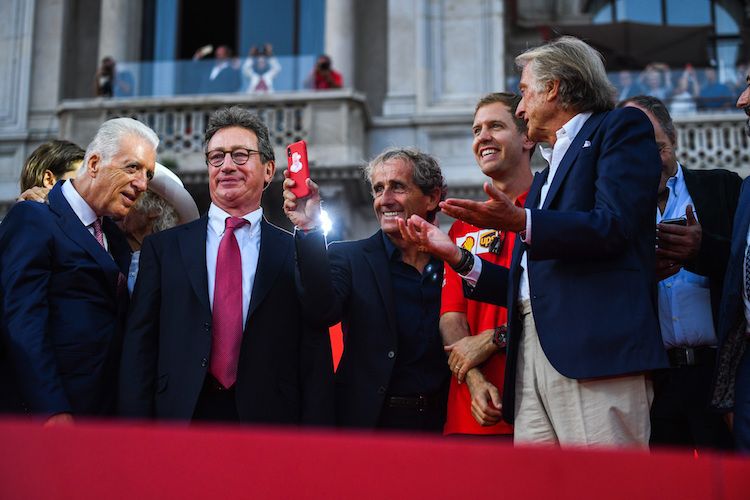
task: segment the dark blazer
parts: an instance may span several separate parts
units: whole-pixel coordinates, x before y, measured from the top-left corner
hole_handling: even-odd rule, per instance
[[[694,204],[703,232],[701,246],[697,259],[685,266],[687,270],[709,278],[709,282],[714,323],[718,329],[719,311],[725,272],[729,258],[733,222],[738,201],[742,180],[738,174],[724,169],[700,170],[691,170],[682,166],[686,185]]]
[[[746,322],[744,314],[744,304],[742,294],[745,271],[744,261],[748,230],[750,226],[750,180],[746,179],[742,185],[734,222],[729,260],[727,265],[719,317],[719,327],[717,332],[719,343],[714,389],[710,406],[723,410],[732,410],[735,403],[735,374],[741,358],[748,346],[749,341],[745,333]]]
[[[327,252],[323,233],[315,232],[304,235],[299,231],[295,237],[298,263],[298,293],[308,315],[321,325],[328,326],[341,322],[344,339],[344,351],[336,372],[336,425],[372,429],[376,427],[387,393],[398,350],[398,328],[391,276],[381,230],[370,237],[359,241],[332,243]]]
[[[503,417],[511,424],[514,417],[516,366],[522,329],[517,302],[522,251],[527,251],[532,308],[541,345],[550,363],[564,376],[577,379],[610,376],[667,367],[667,358],[662,344],[656,308],[655,265],[654,249],[656,197],[661,168],[661,162],[650,122],[639,109],[626,108],[591,115],[575,138],[560,165],[541,210],[536,209],[549,168],[536,175],[525,205],[531,209],[532,231],[530,247],[517,239],[510,270],[484,262],[480,279],[469,298],[508,304],[510,325],[503,402]]]
[[[210,357],[212,316],[208,294],[206,263],[206,238],[208,215],[199,220],[147,237],[144,243],[124,341],[120,383],[120,412],[127,416],[191,420],[207,371]],[[279,424],[333,424],[333,373],[330,341],[327,330],[313,327],[304,321],[300,305],[295,293],[293,240],[291,235],[263,220],[261,224],[261,242],[259,260],[241,346],[235,393],[240,421]]]
[[[107,237],[111,255],[104,250],[73,211],[61,191],[62,183],[58,183],[48,194],[49,205],[30,201],[14,205],[0,227],[0,293],[3,313],[2,332],[8,358],[0,384],[6,389],[16,387],[29,412],[43,418],[62,412],[71,412],[75,415],[105,415],[114,413],[116,400],[116,380],[121,344],[122,327],[127,307],[127,290],[117,292],[118,274],[127,274],[130,258],[130,249],[124,236],[109,218],[104,217],[103,230]]]

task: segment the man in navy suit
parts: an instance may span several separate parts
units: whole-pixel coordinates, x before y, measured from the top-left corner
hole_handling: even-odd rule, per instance
[[[334,243],[327,249],[323,231],[319,228],[320,198],[317,185],[307,181],[313,195],[299,199],[290,191],[296,183],[287,177],[284,184],[285,211],[296,227],[295,238],[298,267],[298,293],[311,318],[325,327],[341,322],[344,336],[344,351],[336,373],[336,425],[373,429],[396,429],[420,432],[441,432],[445,421],[449,376],[439,328],[439,316],[443,263],[405,243],[400,235],[397,220],[416,214],[433,221],[438,209],[438,202],[445,197],[446,185],[436,158],[411,148],[393,148],[382,153],[370,162],[364,172],[372,187],[374,209],[382,229],[370,237],[359,241]]]
[[[487,263],[453,245],[440,231],[415,217],[400,229],[409,240],[442,258],[465,278],[469,298],[507,304],[510,319],[502,413],[505,420],[514,425],[516,443],[558,443],[562,445],[620,445],[647,446],[650,432],[649,407],[654,394],[647,371],[668,366],[662,345],[656,309],[654,258],[656,192],[662,167],[651,124],[640,110],[629,108],[613,111],[616,91],[608,80],[600,54],[579,39],[563,37],[526,52],[515,59],[523,71],[519,88],[523,97],[515,113],[526,120],[530,140],[552,145],[541,152],[551,166],[535,176],[524,208],[515,207],[501,192],[485,184],[490,201],[447,200],[441,206],[445,213],[480,227],[490,227],[519,233],[510,270]]]
[[[212,204],[206,214],[199,220],[145,237],[124,342],[121,367],[119,408],[124,416],[192,421],[250,422],[276,424],[333,424],[333,377],[331,347],[327,329],[316,327],[306,320],[295,292],[293,239],[290,234],[266,222],[260,204],[263,190],[272,180],[275,170],[274,153],[267,128],[257,115],[237,106],[218,110],[210,118],[204,141]],[[224,241],[235,240],[236,255],[224,254]],[[225,273],[225,263],[239,257],[233,272]],[[224,287],[224,279],[236,279],[234,286]],[[230,323],[237,327],[228,337],[226,327]]]
[[[118,366],[127,300],[126,275],[130,259],[130,251],[127,241],[110,217],[123,218],[147,187],[147,182],[153,176],[158,138],[150,128],[130,118],[117,118],[104,123],[88,147],[82,166],[75,179],[57,183],[48,195],[48,204],[29,201],[16,203],[0,227],[0,275],[3,312],[2,333],[8,356],[3,387],[17,387],[26,410],[47,425],[70,423],[79,415],[111,415],[115,411]]]
[[[750,182],[746,178],[742,185],[733,228],[730,255],[725,277],[718,327],[719,346],[711,406],[727,413],[727,418],[733,430],[736,449],[745,453],[750,453],[750,350],[748,346],[750,334],[750,295],[748,291],[750,280],[750,265],[748,251],[750,240]],[[750,72],[746,77],[748,86],[739,97],[736,106],[750,116]],[[745,127],[745,134],[750,136],[750,119]]]

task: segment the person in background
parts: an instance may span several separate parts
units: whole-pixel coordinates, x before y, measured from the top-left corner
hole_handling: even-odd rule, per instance
[[[713,111],[730,109],[732,104],[732,99],[733,95],[729,86],[718,81],[718,75],[715,68],[709,67],[704,70],[705,83],[700,90],[698,103],[701,110],[709,110]]]
[[[25,191],[35,187],[51,189],[59,181],[75,177],[84,159],[85,151],[72,142],[64,140],[54,140],[38,146],[27,158],[21,171],[20,180],[21,192]]]
[[[240,89],[241,81],[239,69],[239,60],[233,57],[233,50],[227,45],[219,45],[214,52],[212,45],[208,45],[198,49],[193,56],[193,60],[197,61],[205,58],[212,53],[214,54],[214,63],[209,72],[203,74],[201,80],[201,90],[206,93],[231,93],[236,92]]]
[[[198,219],[200,215],[196,204],[193,198],[185,188],[179,177],[166,167],[157,162],[155,166],[154,176],[149,182],[147,191],[143,193],[136,203],[125,217],[116,222],[126,236],[132,252],[128,275],[128,290],[132,294],[138,273],[141,247],[146,236]]]
[[[249,81],[247,89],[247,93],[262,93],[266,92],[270,93],[274,92],[273,80],[281,70],[281,66],[278,60],[273,53],[273,47],[269,42],[262,47],[253,46],[242,66],[242,73]]]
[[[320,55],[314,68],[304,81],[303,86],[309,89],[336,89],[343,87],[343,79],[341,74],[332,69],[332,63],[331,58],[327,55]]]
[[[94,95],[100,97],[116,97],[131,96],[133,91],[133,80],[132,75],[128,72],[120,73],[116,71],[116,61],[111,57],[108,56],[103,58],[100,66],[95,74],[94,81]]]
[[[723,282],[729,256],[732,227],[742,180],[737,173],[722,169],[690,170],[676,160],[677,137],[673,122],[663,102],[652,96],[641,95],[619,102],[617,108],[631,106],[644,111],[653,125],[662,160],[662,173],[658,189],[656,217],[657,225],[656,265],[658,284],[658,306],[662,339],[670,361],[670,369],[654,372],[654,399],[651,410],[651,445],[687,446],[691,449],[732,449],[731,433],[720,414],[709,411],[709,397],[716,360],[716,335]]]

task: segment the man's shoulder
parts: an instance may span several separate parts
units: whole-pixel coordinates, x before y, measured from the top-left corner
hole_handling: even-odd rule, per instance
[[[709,169],[693,169],[683,166],[683,172],[686,177],[691,177],[703,180],[719,180],[737,182],[738,184],[742,182],[742,178],[736,172],[726,169],[721,168]]]

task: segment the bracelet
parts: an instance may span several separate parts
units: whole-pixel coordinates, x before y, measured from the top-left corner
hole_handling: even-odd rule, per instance
[[[296,226],[295,227],[295,232],[300,232],[304,234],[305,234],[317,231],[320,229],[320,226],[315,225],[308,228],[300,228]]]
[[[462,254],[461,259],[457,265],[451,266],[454,271],[460,275],[464,275],[471,271],[473,267],[474,263],[474,257],[472,253],[468,250],[462,247],[460,247]]]

